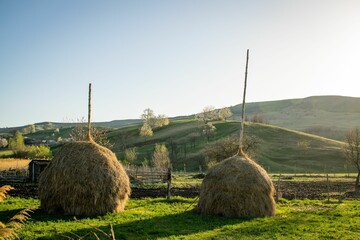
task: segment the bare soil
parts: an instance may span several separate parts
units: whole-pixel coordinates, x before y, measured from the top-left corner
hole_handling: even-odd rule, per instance
[[[280,183],[280,191],[282,195],[282,198],[289,199],[325,199],[329,196],[331,198],[354,199],[360,199],[360,194],[353,193],[354,189],[354,182],[337,182],[307,181],[302,182],[300,181],[284,181]],[[13,183],[12,186],[16,189],[9,192],[9,195],[14,197],[33,198],[37,198],[37,185],[33,183]],[[149,197],[153,198],[158,197],[167,197],[167,192],[166,188],[132,188],[131,198],[136,199]],[[198,197],[200,188],[199,184],[191,187],[181,188],[171,188],[171,196],[194,197]],[[277,182],[274,183],[276,190],[277,188]],[[0,185],[4,185],[2,182]]]

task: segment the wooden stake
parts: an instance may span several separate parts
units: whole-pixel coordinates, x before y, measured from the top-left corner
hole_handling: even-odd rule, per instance
[[[241,153],[243,145],[244,130],[244,126],[245,108],[245,99],[246,95],[247,81],[248,65],[249,57],[249,49],[247,49],[246,65],[245,72],[245,78],[244,85],[243,98],[242,107],[241,124],[240,137],[239,142],[239,154]]]
[[[92,141],[91,132],[91,88],[92,84],[90,83],[89,84],[88,104],[88,124],[87,131],[88,141]]]

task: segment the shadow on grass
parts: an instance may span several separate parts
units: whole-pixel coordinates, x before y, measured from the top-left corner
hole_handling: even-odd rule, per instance
[[[22,210],[24,209],[22,208],[18,208],[20,209],[16,209],[10,210],[0,211],[0,222],[7,223],[10,219],[11,218]]]
[[[163,237],[182,236],[215,229],[226,225],[230,225],[247,221],[247,219],[229,219],[221,217],[207,216],[203,216],[191,211],[157,217],[136,220],[122,223],[112,223],[116,239],[155,239]],[[76,235],[81,237],[87,235],[90,231],[95,232],[99,237],[103,236],[102,234],[85,224],[81,224],[82,228],[80,230],[63,233],[60,235],[52,235],[50,239],[67,239],[63,236],[73,237]],[[103,231],[110,234],[110,223],[106,226],[98,228]],[[95,239],[93,234],[88,236],[83,239]]]
[[[274,219],[276,218],[246,219],[232,219],[216,216],[206,216],[200,215],[192,211],[182,213],[133,221],[119,224],[113,223],[113,227],[116,239],[140,239],[177,238],[194,237],[193,234],[203,234],[200,239],[220,239],[229,238],[238,239],[243,237],[252,238],[262,238],[266,239],[284,236],[291,238],[292,234],[296,233],[297,226],[303,222],[303,221],[295,216],[288,218]],[[61,235],[56,235],[50,236],[54,239],[65,239],[63,235],[71,237],[74,233],[79,236],[84,236],[94,230],[88,227],[74,232],[68,232]],[[110,233],[110,225],[99,228],[107,233]],[[96,239],[90,235],[83,239]]]
[[[196,237],[203,239],[220,239],[227,238],[238,239],[242,238],[253,239],[278,239],[276,238],[290,239],[296,236],[303,239],[308,239],[326,237],[327,232],[334,228],[333,224],[339,222],[338,228],[343,228],[343,233],[329,236],[340,238],[345,238],[350,230],[346,216],[339,214],[335,211],[329,211],[325,208],[320,211],[306,211],[298,210],[293,212],[289,210],[287,214],[281,213],[270,218],[236,219],[230,219],[222,217],[200,215],[192,211],[188,211],[177,213],[159,216],[145,215],[137,215],[136,211],[132,213],[114,214],[104,216],[104,217],[87,218],[81,223],[75,222],[71,216],[51,215],[44,214],[39,211],[32,215],[33,220],[37,222],[42,220],[46,225],[46,221],[57,221],[62,220],[66,221],[66,226],[72,225],[74,230],[66,229],[62,231],[58,228],[51,229],[43,238],[33,235],[38,239],[67,239],[71,238],[78,239],[83,236],[88,236],[80,239],[95,239],[94,235],[88,233],[95,232],[102,239],[107,239],[101,234],[85,224],[85,222],[98,226],[103,231],[110,234],[110,221],[112,223],[116,239],[133,239],[184,238],[188,237],[190,239]],[[332,218],[332,222],[323,225],[327,218]],[[94,221],[92,224],[92,220],[100,220],[100,222]],[[36,231],[43,231],[43,228]]]

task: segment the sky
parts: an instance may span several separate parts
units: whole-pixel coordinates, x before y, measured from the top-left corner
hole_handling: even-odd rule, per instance
[[[91,0],[0,0],[0,127],[14,127],[46,121],[59,122],[74,122],[87,115],[88,83],[92,83],[92,122],[139,118],[145,108],[151,108],[157,114],[164,114],[170,117],[197,113],[207,106],[219,108],[236,105],[242,101],[246,54],[246,49],[250,50],[246,102],[254,102],[287,99],[323,95],[337,95],[359,97],[360,64],[360,1],[356,0],[161,0],[131,0],[127,1]]]

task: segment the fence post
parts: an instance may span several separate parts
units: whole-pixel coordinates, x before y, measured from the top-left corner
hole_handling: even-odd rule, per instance
[[[171,183],[172,175],[171,168],[168,168],[167,179],[167,201],[170,202],[171,198]]]
[[[330,190],[329,181],[329,177],[327,173],[326,177],[327,185],[327,203],[331,202],[330,201],[330,192],[329,194]]]
[[[281,173],[280,173],[278,178],[278,182],[276,192],[276,202],[280,201],[278,200],[282,198],[282,194],[280,189],[281,181]]]

